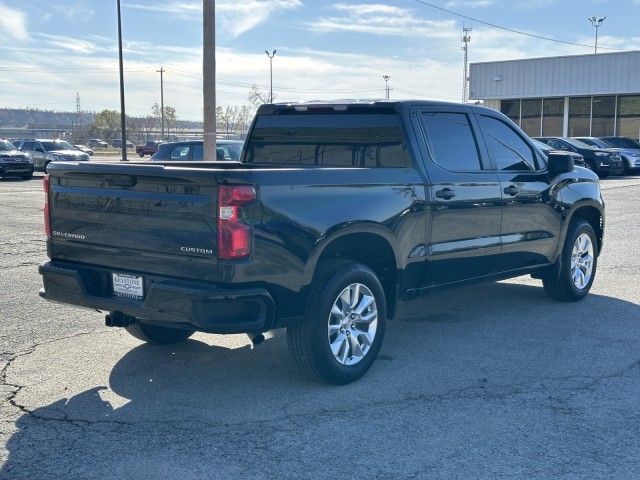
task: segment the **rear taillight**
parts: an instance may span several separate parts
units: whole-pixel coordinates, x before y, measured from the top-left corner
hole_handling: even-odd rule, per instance
[[[44,223],[45,233],[47,238],[51,238],[52,236],[50,220],[49,203],[49,175],[45,174],[43,178],[43,188],[45,193],[44,210]]]
[[[252,186],[228,185],[220,185],[218,191],[218,259],[231,260],[240,259],[248,257],[251,253],[252,236],[251,227],[241,220],[239,214],[243,206],[253,202],[256,198],[256,194],[255,190]]]

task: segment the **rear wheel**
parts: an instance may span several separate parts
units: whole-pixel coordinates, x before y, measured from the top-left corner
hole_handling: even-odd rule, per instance
[[[125,327],[126,331],[134,337],[145,342],[155,344],[173,344],[181,342],[185,340],[195,333],[195,330],[174,328],[152,325],[145,323],[135,323]]]
[[[381,346],[385,330],[386,312],[386,303],[383,288],[376,274],[366,266],[354,262],[333,260],[325,263],[321,268],[312,285],[312,290],[305,320],[287,328],[287,339],[290,352],[301,371],[310,378],[337,384],[345,384],[356,380],[365,374],[374,362]]]
[[[555,268],[543,277],[543,284],[546,294],[555,299],[565,301],[576,301],[586,297],[593,283],[595,277],[597,264],[597,250],[595,233],[590,224],[582,219],[571,221],[561,256]]]

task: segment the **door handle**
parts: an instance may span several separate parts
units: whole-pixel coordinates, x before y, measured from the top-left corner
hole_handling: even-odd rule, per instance
[[[506,194],[513,196],[517,195],[522,190],[518,187],[514,186],[508,186],[510,187],[505,187],[503,191]]]
[[[454,197],[455,197],[455,192],[452,190],[448,188],[444,188],[444,189],[436,191],[434,195],[438,198],[445,199],[450,199]]]

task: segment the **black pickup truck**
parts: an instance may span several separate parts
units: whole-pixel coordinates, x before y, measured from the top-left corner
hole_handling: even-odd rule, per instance
[[[337,384],[352,382],[371,367],[381,346],[387,319],[393,319],[398,301],[411,299],[438,288],[529,274],[542,280],[545,291],[556,300],[575,301],[585,297],[593,284],[604,231],[604,207],[596,174],[573,164],[572,157],[559,153],[545,158],[524,133],[500,112],[478,106],[419,101],[355,101],[330,103],[269,104],[258,108],[239,162],[206,162],[52,163],[44,180],[48,262],[39,266],[45,286],[39,294],[47,299],[106,312],[106,325],[123,328],[142,341],[164,344],[183,341],[196,331],[224,334],[247,333],[256,344],[268,330],[286,327],[289,350],[301,370],[310,377]]]

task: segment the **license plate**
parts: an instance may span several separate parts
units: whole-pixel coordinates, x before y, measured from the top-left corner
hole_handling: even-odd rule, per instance
[[[112,273],[113,285],[113,295],[124,298],[127,298],[139,300],[143,299],[144,292],[143,287],[143,277],[126,274]]]

